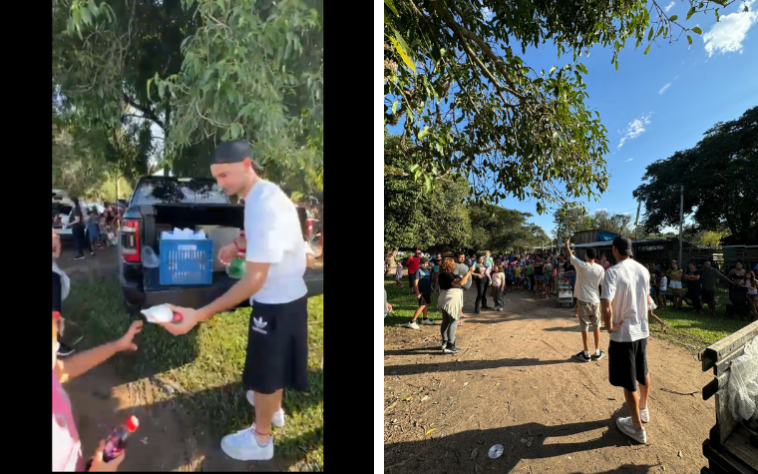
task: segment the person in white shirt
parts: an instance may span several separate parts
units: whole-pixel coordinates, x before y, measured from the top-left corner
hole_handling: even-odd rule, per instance
[[[173,335],[184,335],[199,323],[248,299],[253,307],[249,329],[246,361],[242,379],[248,389],[247,400],[255,409],[255,423],[250,427],[224,437],[221,442],[222,450],[233,459],[244,461],[270,460],[274,453],[273,438],[270,433],[272,424],[277,427],[284,426],[284,413],[281,407],[283,388],[308,391],[307,364],[308,360],[307,289],[303,278],[306,267],[306,251],[300,221],[295,206],[278,186],[259,177],[251,145],[243,139],[221,143],[212,155],[211,172],[228,195],[237,195],[244,200],[244,238],[221,249],[218,256],[221,261],[228,261],[244,251],[247,274],[223,295],[204,307],[197,309],[171,307],[183,316],[181,322],[163,325]]]
[[[611,385],[623,388],[625,399],[631,413],[630,417],[619,418],[615,421],[620,430],[629,437],[641,443],[647,443],[647,435],[642,423],[650,420],[648,401],[650,382],[646,357],[647,339],[649,335],[648,322],[650,278],[648,270],[642,265],[631,258],[632,252],[631,240],[625,236],[619,236],[614,239],[612,247],[613,256],[618,263],[606,270],[602,288],[601,302],[603,319],[611,340],[608,349],[609,380]],[[638,394],[637,383],[640,389]]]
[[[575,308],[574,317],[579,319],[584,351],[577,353],[574,357],[584,362],[597,361],[605,357],[605,351],[600,350],[600,311],[599,307],[600,301],[598,290],[601,281],[604,275],[604,268],[595,262],[596,253],[594,248],[587,248],[584,262],[574,255],[570,247],[570,238],[566,243],[567,252],[577,274],[574,290],[574,296],[577,301]],[[590,356],[589,349],[589,331],[591,327],[593,331],[595,347],[594,353]]]

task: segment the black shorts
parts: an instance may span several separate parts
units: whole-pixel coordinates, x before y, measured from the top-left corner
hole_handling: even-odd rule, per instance
[[[308,323],[307,300],[305,296],[290,303],[272,304],[254,303],[249,325],[249,332],[245,366],[243,373],[243,382],[246,388],[262,394],[271,394],[280,389],[290,388],[302,391],[308,391]]]
[[[707,302],[711,302],[715,301],[715,292],[710,290],[706,290],[705,289],[701,290],[701,297],[702,301]]]
[[[643,385],[647,385],[647,378],[648,370],[646,356],[646,352],[647,338],[631,342],[620,342],[610,341],[608,352],[609,380],[611,385],[624,388],[633,392],[637,389],[635,381]]]
[[[414,277],[415,273],[409,273],[409,285],[412,290],[414,287],[415,279]]]
[[[425,293],[421,294],[421,298],[418,299],[419,303],[419,306],[431,305],[431,294],[429,293]]]

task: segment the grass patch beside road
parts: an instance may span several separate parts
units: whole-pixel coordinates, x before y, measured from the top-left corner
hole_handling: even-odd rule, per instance
[[[217,315],[185,336],[174,337],[158,326],[146,323],[142,333],[135,339],[140,351],[132,356],[117,356],[113,361],[125,382],[148,377],[153,381],[172,387],[186,410],[193,415],[198,426],[219,438],[224,435],[249,425],[252,420],[252,409],[245,400],[241,377],[244,364],[250,309],[240,309]],[[323,470],[323,295],[309,299],[309,393],[290,391],[285,392],[284,410],[288,413],[286,428],[276,430],[277,456],[297,458],[294,466],[300,470]],[[73,285],[71,295],[64,303],[64,316],[75,323],[86,335],[77,348],[84,349],[119,337],[128,327],[130,320],[121,303],[121,291],[116,280],[109,279],[96,282],[77,282]]]
[[[385,280],[385,288],[387,292],[387,299],[394,309],[384,320],[384,326],[404,325],[411,320],[419,305],[416,296],[409,296],[411,292],[408,282],[408,277],[402,279],[403,287],[397,287],[394,279],[390,280]],[[432,292],[432,303],[429,308],[428,313],[428,317],[433,320],[437,320],[441,321],[442,317],[440,312],[437,308],[437,303],[438,295]],[[420,315],[419,320],[423,317]]]
[[[683,302],[683,309],[670,309],[664,310],[660,308],[653,310],[655,314],[668,323],[668,331],[664,334],[657,330],[659,327],[655,321],[651,319],[651,334],[658,338],[665,339],[692,350],[701,350],[748,325],[751,321],[747,320],[743,321],[735,317],[729,318],[725,317],[725,309],[723,305],[729,303],[727,291],[718,285],[716,295],[715,315],[711,316],[708,306],[704,305],[702,315],[692,312],[693,308]],[[670,288],[666,294],[671,295]]]

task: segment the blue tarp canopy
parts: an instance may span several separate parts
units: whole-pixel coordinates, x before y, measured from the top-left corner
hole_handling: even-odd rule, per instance
[[[598,241],[611,241],[617,237],[619,235],[614,233],[599,231],[598,234]]]

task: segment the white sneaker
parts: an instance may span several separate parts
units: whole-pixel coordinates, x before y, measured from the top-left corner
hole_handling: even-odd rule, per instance
[[[422,324],[427,325],[433,325],[434,323],[429,319],[423,319],[422,322]]]
[[[285,423],[284,418],[285,420],[285,412],[281,408],[275,412],[272,419],[272,423],[275,427],[282,428]],[[254,391],[248,390],[246,394],[247,400],[251,406],[255,407],[254,396]]]
[[[646,431],[643,426],[642,430],[637,430],[634,426],[631,417],[626,417],[622,418],[617,418],[616,423],[621,432],[633,439],[641,443],[646,444],[647,440]]]
[[[649,408],[645,408],[647,409],[640,409],[641,421],[645,423],[648,423],[650,420],[649,412]]]
[[[254,434],[255,424],[253,426],[226,436],[221,441],[221,448],[226,455],[233,459],[241,461],[263,461],[272,459],[274,454],[274,448],[273,437],[269,437],[269,441],[265,446],[261,446],[258,442]]]
[[[408,328],[415,329],[420,329],[420,328],[416,322],[409,322],[407,325]]]

